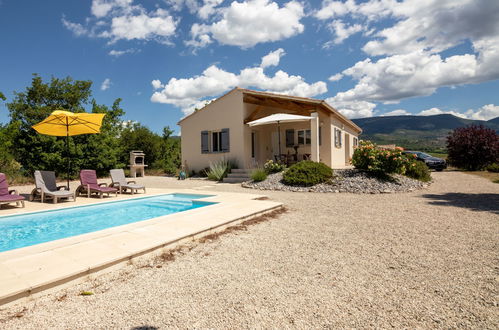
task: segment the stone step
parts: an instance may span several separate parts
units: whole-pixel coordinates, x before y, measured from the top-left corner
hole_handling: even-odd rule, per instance
[[[245,169],[231,169],[231,173],[250,173],[251,170]]]
[[[250,177],[249,174],[245,173],[229,173],[228,172],[227,177],[234,178],[248,178]]]
[[[249,180],[249,178],[235,177],[225,177],[222,182],[225,183],[241,183]]]

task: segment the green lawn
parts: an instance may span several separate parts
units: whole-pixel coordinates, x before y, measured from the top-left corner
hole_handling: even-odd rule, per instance
[[[446,159],[448,155],[447,153],[437,153],[429,152],[427,153],[434,157],[443,158],[441,159]]]

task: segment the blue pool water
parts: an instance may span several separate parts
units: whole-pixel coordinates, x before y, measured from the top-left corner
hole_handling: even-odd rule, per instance
[[[23,215],[0,217],[0,251],[5,251],[96,231],[108,228],[141,221],[157,217],[210,205],[215,203],[192,200],[211,196],[209,195],[169,194],[122,201],[118,201],[86,206],[75,207],[64,209],[40,212]]]

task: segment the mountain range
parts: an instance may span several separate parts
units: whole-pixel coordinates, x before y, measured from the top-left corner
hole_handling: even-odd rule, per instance
[[[360,138],[367,140],[371,140],[378,144],[395,144],[410,149],[418,149],[424,151],[445,151],[446,137],[453,129],[474,124],[481,125],[494,129],[499,133],[499,117],[486,121],[465,119],[449,114],[441,114],[430,116],[390,116],[376,117],[353,119],[354,122],[364,130]]]

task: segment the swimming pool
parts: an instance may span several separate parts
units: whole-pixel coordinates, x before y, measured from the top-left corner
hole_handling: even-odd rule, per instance
[[[96,205],[80,206],[57,210],[44,211],[22,215],[16,215],[0,217],[0,251],[6,251],[96,231],[150,219],[166,215],[211,205],[217,203],[194,200],[201,198],[209,197],[213,195],[181,194],[168,194],[149,197],[136,198],[128,200],[100,203]]]

